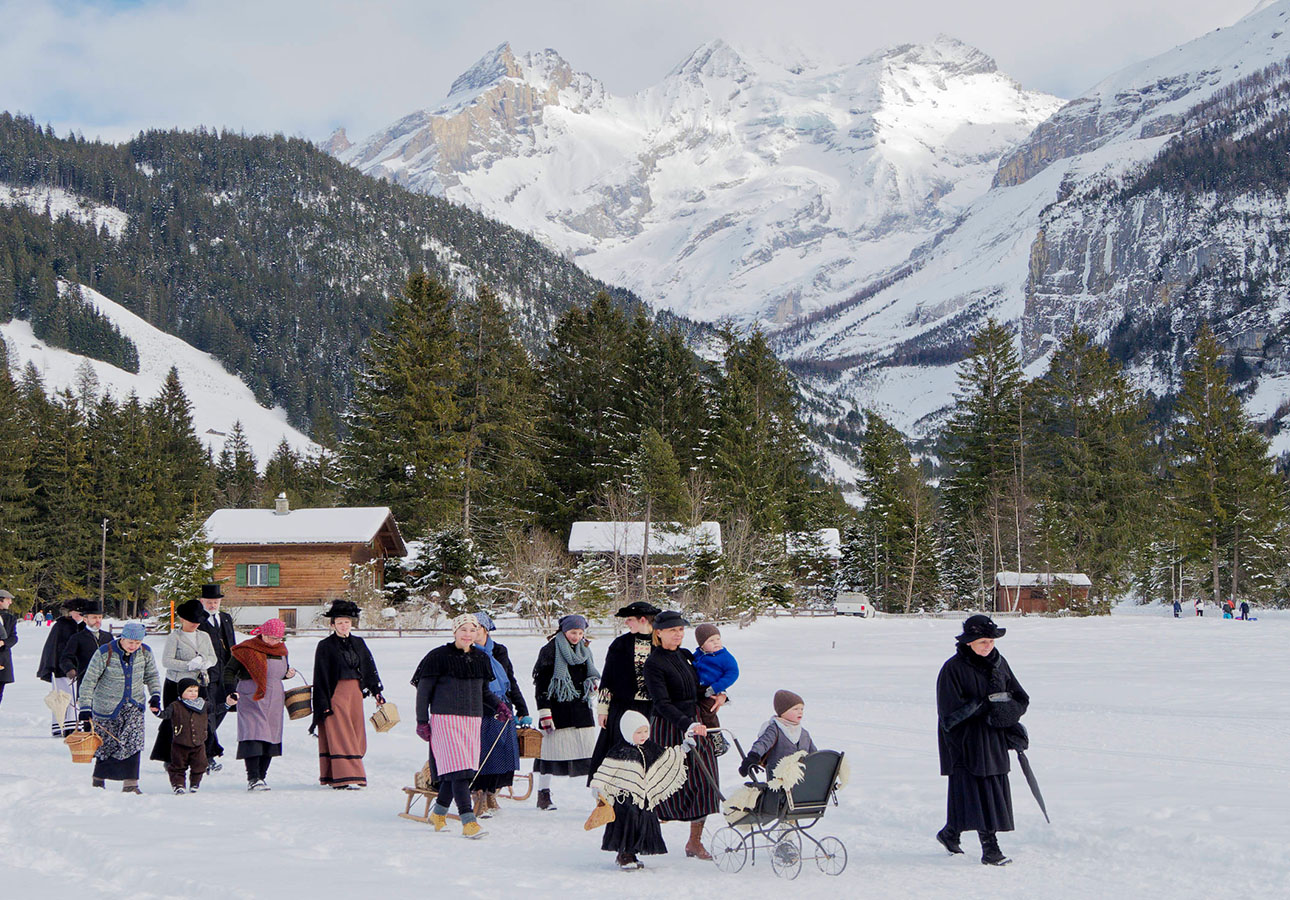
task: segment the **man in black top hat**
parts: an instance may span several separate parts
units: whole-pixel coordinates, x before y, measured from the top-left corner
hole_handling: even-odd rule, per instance
[[[79,688],[94,653],[102,646],[110,642],[112,638],[110,634],[100,629],[103,617],[102,607],[98,600],[83,600],[79,608],[81,620],[65,644],[58,663],[58,673],[70,681],[74,681]]]
[[[226,691],[223,680],[223,670],[230,656],[230,650],[238,642],[231,615],[220,610],[223,594],[221,584],[209,583],[202,586],[200,599],[205,612],[197,627],[209,635],[216,657],[213,665],[208,669],[209,679],[209,699],[213,705],[208,720],[208,734],[206,748],[209,772],[217,772],[223,767],[218,758],[224,753],[217,736],[217,730],[227,714],[225,703]]]

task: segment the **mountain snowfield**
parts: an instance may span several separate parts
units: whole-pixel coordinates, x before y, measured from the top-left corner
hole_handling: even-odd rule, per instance
[[[824,65],[799,51],[749,52],[716,39],[701,47],[657,84],[632,96],[614,96],[590,75],[577,72],[553,50],[517,55],[504,43],[456,80],[442,104],[410,115],[355,145],[337,135],[328,146],[361,171],[466,204],[574,254],[590,274],[633,290],[651,304],[699,321],[782,324],[844,299],[860,287],[898,268],[915,248],[948,227],[991,183],[1000,157],[1061,105],[1056,98],[1022,89],[979,50],[943,36],[931,44],[894,47],[847,66]]]
[[[18,318],[0,325],[0,334],[7,344],[10,367],[16,376],[31,362],[41,374],[47,393],[66,388],[76,390],[82,368],[87,364],[98,378],[99,387],[121,402],[133,391],[145,403],[158,393],[172,365],[176,368],[191,406],[195,430],[200,441],[218,455],[235,422],[240,421],[261,468],[284,437],[295,450],[303,452],[316,448],[310,439],[287,423],[285,411],[280,408],[267,409],[259,404],[249,387],[237,376],[227,371],[220,362],[176,337],[162,331],[93,289],[78,285],[81,296],[137,345],[140,372],[136,375],[106,363],[48,345],[36,338],[29,323]]]

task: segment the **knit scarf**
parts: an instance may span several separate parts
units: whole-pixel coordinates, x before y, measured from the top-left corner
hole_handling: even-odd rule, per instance
[[[800,722],[796,724],[791,723],[780,717],[776,716],[773,721],[795,746],[801,738],[802,726]]]
[[[555,649],[554,674],[547,694],[555,701],[562,702],[574,701],[587,696],[594,688],[595,683],[599,678],[600,674],[596,667],[589,647],[585,642],[581,642],[576,646],[572,645],[562,633],[552,639]],[[587,675],[580,689],[573,684],[569,673],[570,666],[585,664],[587,668]]]
[[[496,644],[490,634],[485,644],[478,648],[488,657],[493,674],[493,678],[489,685],[489,690],[500,698],[507,698],[510,686],[510,681],[506,674],[504,666],[497,660],[494,654]]]
[[[288,652],[285,643],[270,646],[258,635],[233,646],[230,654],[243,665],[256,685],[256,690],[252,698],[255,702],[264,698],[267,688],[267,656],[286,657]]]

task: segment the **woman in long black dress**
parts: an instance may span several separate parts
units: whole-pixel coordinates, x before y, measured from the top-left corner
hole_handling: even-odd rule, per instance
[[[373,696],[378,706],[384,705],[383,688],[373,656],[363,639],[350,632],[360,616],[360,609],[352,600],[333,600],[331,607],[322,615],[331,620],[332,634],[320,641],[314,652],[313,717],[309,731],[318,737],[320,775],[319,782],[335,789],[354,790],[366,787],[367,781],[363,761],[367,748],[363,696]]]
[[[597,711],[598,723],[601,729],[592,757],[588,784],[612,745],[620,740],[619,723],[624,713],[632,709],[649,719],[652,708],[645,686],[643,671],[645,662],[653,648],[652,639],[654,617],[661,611],[646,601],[637,601],[619,609],[615,615],[623,619],[627,632],[615,638],[608,646],[601,678]]]
[[[681,746],[689,738],[695,742],[695,749],[686,758],[687,777],[684,787],[659,805],[657,809],[660,821],[689,821],[691,826],[690,836],[685,848],[686,856],[708,860],[712,858],[701,842],[705,818],[718,812],[720,800],[716,754],[712,739],[707,736],[707,729],[698,721],[698,701],[703,695],[691,652],[681,647],[688,622],[678,612],[669,610],[659,614],[654,621],[654,648],[644,666],[644,678],[653,706],[651,728],[653,740],[665,747]]]
[[[1009,731],[1016,728],[1030,700],[993,643],[1007,632],[987,616],[978,614],[965,619],[954,655],[942,667],[937,681],[938,737],[941,774],[949,777],[946,826],[935,836],[950,854],[963,853],[959,839],[962,831],[977,830],[982,848],[982,863],[992,865],[1006,865],[1010,860],[999,849],[996,832],[1013,830],[1014,822],[1009,780]]]

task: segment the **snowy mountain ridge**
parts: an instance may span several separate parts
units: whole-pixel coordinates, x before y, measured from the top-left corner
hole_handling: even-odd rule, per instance
[[[897,46],[842,67],[820,63],[801,51],[752,52],[715,39],[699,48],[654,86],[629,97],[614,96],[592,76],[577,72],[553,50],[518,55],[503,43],[456,79],[443,103],[411,114],[358,144],[328,142],[339,158],[370,174],[466,204],[577,256],[580,264],[597,277],[632,289],[652,304],[695,319],[783,324],[832,304],[896,267],[917,247],[951,225],[990,184],[1000,158],[1061,104],[1056,98],[1023,90],[977,49],[943,36],[930,44]]]

